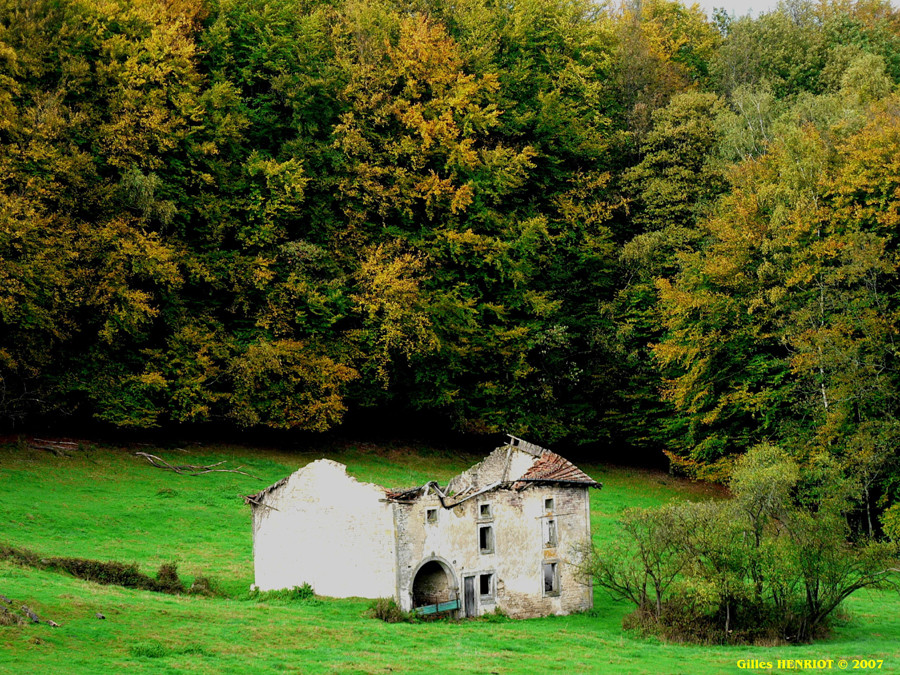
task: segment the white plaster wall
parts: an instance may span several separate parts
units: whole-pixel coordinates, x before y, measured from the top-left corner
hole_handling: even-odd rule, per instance
[[[514,450],[511,456],[506,480],[515,480],[522,477],[532,466],[537,459],[533,456],[520,450]]]
[[[317,594],[335,597],[390,597],[396,594],[396,560],[393,505],[384,501],[384,490],[377,485],[360,482],[348,475],[344,465],[325,459],[315,461],[292,474],[286,483],[263,497],[263,506],[254,506],[254,551],[255,583],[262,590],[282,589],[309,583]]]

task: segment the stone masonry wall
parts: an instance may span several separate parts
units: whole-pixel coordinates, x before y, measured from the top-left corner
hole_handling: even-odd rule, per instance
[[[478,490],[499,481],[510,481],[521,477],[532,465],[535,460],[534,456],[510,446],[503,446],[496,449],[482,461],[452,479],[447,487],[448,492],[458,494],[468,489]]]
[[[588,609],[592,606],[592,589],[577,582],[570,562],[572,547],[589,537],[589,513],[587,488],[528,487],[521,492],[507,489],[493,490],[451,509],[442,509],[436,495],[428,495],[409,505],[397,504],[395,514],[398,536],[397,560],[399,605],[408,610],[412,604],[412,589],[417,569],[430,560],[439,560],[450,570],[455,588],[464,603],[465,577],[474,577],[476,598],[473,614],[479,615],[499,607],[513,617],[525,618],[550,614],[562,614]],[[544,562],[556,562],[559,584],[557,593],[544,593]],[[492,527],[493,551],[485,554],[480,549],[479,529],[485,526]],[[546,522],[551,519],[556,521],[557,546],[546,547]],[[493,575],[488,594],[482,596],[480,575]],[[427,517],[427,509],[437,509],[437,522],[429,523]],[[553,512],[544,511],[546,498],[554,499]],[[483,514],[482,505],[489,505],[490,515]]]

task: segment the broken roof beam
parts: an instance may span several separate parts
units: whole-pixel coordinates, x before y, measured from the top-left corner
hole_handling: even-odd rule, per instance
[[[510,440],[508,444],[509,445],[536,457],[540,457],[545,452],[545,448],[516,437],[511,434],[507,434]]]

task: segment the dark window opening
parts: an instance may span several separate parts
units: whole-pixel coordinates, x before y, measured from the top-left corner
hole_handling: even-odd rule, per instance
[[[492,596],[493,594],[492,584],[493,578],[493,574],[482,574],[479,579],[480,593],[481,596]]]
[[[426,563],[417,571],[413,581],[412,593],[413,599],[413,607],[419,607],[448,602],[458,597],[452,585],[452,576],[441,563],[433,560]]]
[[[544,507],[546,512],[554,512],[554,498],[546,498],[544,501]]]
[[[545,548],[548,548],[557,546],[557,521],[553,519],[546,520]]]
[[[491,504],[481,504],[479,507],[479,517],[483,519],[488,519],[492,517]]]
[[[426,522],[430,524],[437,523],[438,517],[438,512],[437,508],[430,508],[426,510]]]
[[[492,553],[494,549],[494,545],[493,530],[492,526],[483,526],[479,528],[479,546],[481,554]]]
[[[554,562],[555,563],[543,563],[543,572],[544,594],[549,595],[558,594],[559,590],[558,564]]]

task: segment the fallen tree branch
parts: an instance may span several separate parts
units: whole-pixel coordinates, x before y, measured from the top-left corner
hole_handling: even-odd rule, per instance
[[[58,441],[35,438],[27,444],[30,448],[48,451],[59,457],[69,457],[71,452],[78,450],[78,443],[69,441]]]
[[[196,476],[214,472],[220,472],[235,473],[248,476],[257,480],[263,479],[241,470],[242,466],[235,469],[220,468],[216,468],[225,463],[225,460],[209,465],[172,465],[159,457],[146,452],[136,452],[135,455],[146,459],[152,466],[163,469],[170,470],[181,475],[185,475]]]

